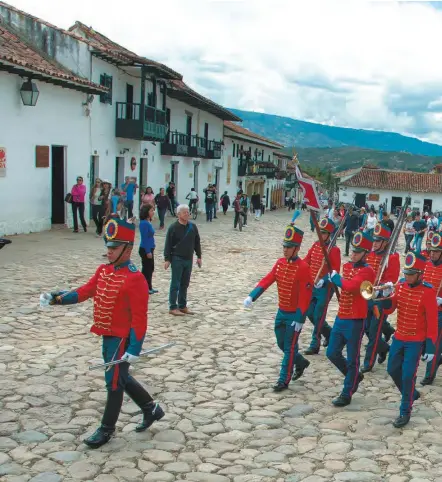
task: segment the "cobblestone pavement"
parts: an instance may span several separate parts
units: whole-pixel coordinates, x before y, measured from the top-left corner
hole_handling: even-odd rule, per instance
[[[144,347],[176,339],[178,345],[134,366],[134,374],[156,395],[168,414],[145,433],[136,434],[133,427],[140,418],[138,408],[126,399],[118,425],[118,434],[109,444],[94,452],[81,442],[99,424],[105,395],[102,372],[87,372],[89,362],[100,358],[100,340],[89,333],[92,303],[41,310],[38,306],[39,293],[52,289],[74,287],[87,280],[102,260],[103,242],[89,233],[75,235],[66,230],[18,237],[0,253],[0,480],[10,482],[94,481],[98,482],[137,481],[265,482],[381,481],[396,482],[442,481],[442,381],[423,389],[410,423],[403,431],[392,428],[391,421],[398,413],[399,395],[382,364],[366,376],[350,407],[335,409],[330,402],[341,390],[342,377],[320,351],[302,378],[291,384],[289,390],[277,395],[270,388],[277,378],[281,356],[275,344],[272,324],[278,298],[273,287],[248,312],[242,308],[242,301],[262,275],[266,274],[281,253],[281,239],[290,216],[287,212],[266,213],[261,222],[249,221],[250,227],[241,233],[233,231],[231,214],[210,224],[198,219],[203,242],[203,268],[194,270],[189,296],[195,317],[174,318],[167,314],[167,293],[170,273],[162,269],[163,232],[157,235],[157,269],[153,280],[160,293],[151,297],[149,308],[149,334]],[[313,240],[305,213],[298,224],[307,230],[302,250],[304,255]],[[310,340],[311,326],[307,325],[300,338],[304,349]],[[333,299],[326,319],[333,321],[337,306]]]

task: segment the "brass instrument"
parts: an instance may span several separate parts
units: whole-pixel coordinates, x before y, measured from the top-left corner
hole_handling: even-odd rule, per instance
[[[374,286],[370,281],[366,280],[361,283],[360,290],[360,294],[366,301],[375,299],[376,293],[376,291],[380,291],[391,287],[390,285],[386,284],[375,286]],[[384,300],[389,298],[390,297],[386,297],[382,298],[377,298],[378,301]],[[396,287],[399,283],[395,283],[392,287]]]

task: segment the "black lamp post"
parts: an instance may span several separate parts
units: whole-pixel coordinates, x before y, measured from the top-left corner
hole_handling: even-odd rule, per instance
[[[39,95],[39,91],[36,85],[29,79],[24,82],[20,90],[20,94],[22,99],[23,104],[26,106],[35,106],[37,102]]]

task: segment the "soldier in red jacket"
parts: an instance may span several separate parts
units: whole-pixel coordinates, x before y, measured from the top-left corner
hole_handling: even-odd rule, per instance
[[[142,423],[135,428],[137,432],[146,430],[151,424],[165,416],[162,408],[154,401],[150,395],[129,373],[129,365],[137,360],[141,350],[147,328],[148,289],[146,280],[130,259],[135,236],[135,225],[117,217],[109,220],[104,229],[109,264],[100,266],[92,278],[84,285],[73,291],[51,293],[51,304],[69,305],[83,302],[90,298],[94,298],[94,312],[91,332],[103,337],[103,357],[105,363],[120,359],[126,361],[113,366],[105,372],[106,387],[108,392],[106,404],[100,427],[91,436],[84,440],[85,444],[92,448],[98,448],[109,441],[114,432],[123,401],[124,392],[138,405],[144,414]]]
[[[277,392],[287,389],[292,377],[295,364],[296,368],[293,378],[295,380],[302,376],[303,372],[311,364],[298,352],[298,339],[304,323],[307,309],[311,300],[313,282],[311,278],[309,266],[298,255],[304,232],[293,226],[287,226],[283,243],[283,251],[284,257],[277,260],[271,271],[261,280],[244,301],[244,306],[248,307],[262,295],[266,289],[276,281],[278,291],[279,307],[275,320],[275,333],[278,346],[284,354],[279,377],[277,384],[272,388]]]
[[[357,390],[363,378],[363,374],[359,372],[361,343],[364,331],[364,322],[368,310],[367,301],[360,295],[360,287],[363,281],[369,281],[373,283],[375,276],[373,269],[366,262],[367,254],[372,250],[373,239],[366,233],[358,232],[353,236],[351,262],[344,263],[342,276],[334,270],[330,275],[331,281],[337,286],[342,288],[338,313],[331,334],[326,354],[329,359],[341,372],[345,376],[343,389],[340,395],[332,402],[334,406],[342,407],[351,403],[352,397]],[[343,357],[342,352],[345,345],[347,349],[347,360]]]
[[[400,281],[394,294],[389,300],[381,302],[384,306],[386,313],[390,313],[397,309],[397,326],[389,354],[387,370],[402,395],[399,415],[393,423],[394,427],[401,428],[409,422],[414,401],[420,398],[420,393],[415,389],[416,377],[419,361],[424,349],[423,361],[431,362],[434,357],[437,334],[437,304],[435,290],[428,284],[422,281],[427,260],[418,253],[410,252],[406,255],[404,271],[405,279]]]
[[[375,363],[377,354],[379,354],[379,363],[383,363],[387,357],[389,349],[389,345],[382,337],[383,322],[387,319],[385,314],[379,305],[376,310],[373,302],[369,302],[368,314],[365,323],[365,329],[369,339],[363,365],[361,372],[363,373],[371,371]],[[379,223],[375,226],[373,240],[373,248],[367,257],[367,264],[372,267],[376,275],[377,275],[389,241],[392,233],[389,227],[383,223]],[[389,254],[387,265],[383,272],[379,282],[380,286],[386,284],[390,288],[396,283],[399,278],[400,270],[400,260],[398,252]],[[382,297],[382,292],[377,296]]]
[[[431,246],[429,248],[429,254],[430,260],[426,263],[423,277],[423,281],[431,285],[436,293],[438,309],[438,334],[435,347],[435,356],[431,362],[427,363],[426,373],[424,378],[421,382],[421,385],[431,385],[433,382],[435,377],[441,360],[442,342],[442,271],[442,235],[431,230],[428,235],[432,234]]]
[[[327,265],[324,261],[324,257],[320,242],[316,241],[309,250],[304,260],[309,265],[312,278],[315,281],[319,272],[319,278],[314,288],[310,305],[307,312],[307,316],[314,325],[311,342],[309,347],[305,352],[306,355],[311,355],[319,353],[322,334],[325,338],[324,346],[328,346],[328,341],[330,336],[331,328],[325,320],[329,303],[334,291],[328,276],[329,271]],[[325,244],[328,246],[332,234],[337,228],[334,222],[330,219],[324,217],[319,224],[322,238]],[[337,246],[333,246],[329,253],[329,257],[332,269],[339,272],[341,264],[341,255],[340,250]]]

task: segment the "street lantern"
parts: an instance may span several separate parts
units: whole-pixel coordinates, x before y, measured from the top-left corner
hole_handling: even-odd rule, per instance
[[[20,94],[22,99],[23,104],[26,106],[35,106],[37,102],[39,95],[39,91],[35,83],[34,83],[29,79],[24,82],[20,90]]]

